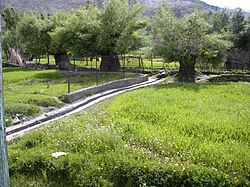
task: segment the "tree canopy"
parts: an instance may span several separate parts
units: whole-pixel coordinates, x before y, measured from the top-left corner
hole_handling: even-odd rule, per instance
[[[110,0],[105,3],[103,8],[101,12],[100,23],[100,32],[98,38],[98,46],[100,54],[103,57],[101,63],[101,69],[105,71],[114,70],[119,69],[120,65],[117,55],[120,54],[124,54],[136,49],[140,47],[142,43],[142,38],[140,34],[141,29],[145,29],[146,26],[145,21],[142,15],[143,11],[143,7],[138,4],[130,3],[130,1],[124,0]]]
[[[209,24],[198,10],[183,18],[177,18],[171,10],[169,6],[166,3],[165,6],[160,6],[158,10],[156,18],[154,24],[154,35],[155,49],[156,53],[162,55],[169,61],[178,61],[180,65],[178,76],[179,81],[186,82],[195,82],[195,64],[199,61],[204,61],[208,59],[212,60],[221,61],[225,59],[226,52],[230,44],[223,38],[222,33],[209,33],[210,24]]]
[[[90,56],[97,55],[98,51],[96,45],[97,47],[97,39],[100,28],[99,17],[101,12],[95,7],[91,6],[86,9],[82,8],[71,12],[71,14],[66,17],[64,24],[61,25],[55,28],[50,34],[54,42],[62,45],[61,47],[71,53],[75,56]]]
[[[139,34],[140,29],[144,29],[146,25],[143,16],[142,18],[143,8],[140,4],[131,4],[126,0],[112,0],[105,3],[101,14],[100,25],[99,42],[101,55],[114,55],[126,53],[141,46],[141,38]]]
[[[205,12],[196,10],[190,14],[183,17],[176,17],[174,13],[166,3],[158,8],[154,18],[145,18],[143,6],[132,1],[122,0],[109,0],[104,3],[101,9],[96,5],[89,2],[87,6],[79,9],[62,12],[58,12],[49,16],[45,14],[33,13],[19,13],[12,9],[6,9],[3,14],[6,24],[6,30],[3,39],[3,47],[6,52],[9,47],[20,48],[26,53],[32,56],[36,56],[54,54],[56,63],[62,69],[67,69],[69,62],[68,54],[77,57],[88,56],[92,57],[97,56],[102,56],[100,69],[104,71],[115,71],[119,69],[120,65],[118,55],[122,55],[130,53],[143,47],[141,51],[145,50],[150,52],[149,56],[159,55],[163,56],[168,62],[177,61],[180,63],[180,69],[178,75],[180,81],[194,82],[196,64],[211,64],[215,66],[220,64],[226,60],[226,56],[229,48],[233,51],[242,50],[246,53],[250,49],[249,44],[249,22],[247,22],[241,9],[237,9],[232,11],[225,9],[216,12],[210,11]]]
[[[20,44],[17,35],[18,33],[16,29],[18,21],[20,21],[20,19],[21,13],[20,13],[16,11],[12,8],[7,8],[3,11],[2,15],[5,23],[5,31],[2,43],[3,50],[6,52],[7,52],[9,48],[14,48],[21,45]]]
[[[25,51],[30,54],[37,56],[41,55],[46,54],[48,53],[51,40],[51,39],[48,33],[48,27],[49,29],[48,20],[49,22],[47,15],[45,14],[39,15],[41,14],[35,13],[24,13],[17,25],[17,30],[19,39],[24,51]]]

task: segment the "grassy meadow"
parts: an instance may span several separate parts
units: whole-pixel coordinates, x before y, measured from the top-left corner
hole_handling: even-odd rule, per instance
[[[63,103],[60,99],[62,95],[68,92],[68,77],[63,74],[59,71],[55,70],[35,70],[20,68],[4,68],[3,73],[5,108],[7,123],[11,124],[12,117],[16,114],[20,114],[26,116],[30,116],[37,115],[42,107],[59,107],[63,105]],[[74,91],[80,89],[91,86],[96,85],[96,75],[94,72],[93,74],[83,75],[75,75],[70,76],[70,91]],[[108,74],[102,73],[98,75],[98,83],[100,84],[114,80],[121,79],[124,77],[120,74]],[[125,74],[125,78],[135,76],[132,74]]]
[[[52,123],[41,129],[26,135],[21,138],[11,141],[8,146],[11,181],[12,186],[118,186],[196,186],[249,186],[250,168],[250,83],[225,83],[185,84],[172,83],[174,84],[163,84],[127,93],[92,107],[76,115]],[[56,159],[51,156],[52,152],[65,151],[67,155]]]

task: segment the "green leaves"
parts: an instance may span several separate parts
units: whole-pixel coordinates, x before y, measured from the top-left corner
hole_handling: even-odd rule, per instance
[[[3,11],[2,15],[5,23],[6,30],[7,29],[11,31],[15,30],[17,25],[17,23],[20,19],[21,15],[22,14],[16,11],[14,10],[16,9],[11,8],[7,8]]]
[[[208,24],[206,22],[201,16],[197,10],[184,18],[180,19],[175,17],[171,11],[167,8],[161,7],[155,20],[154,25],[155,25],[156,49],[160,54],[165,56],[169,61],[182,61],[188,63],[193,56],[199,56],[202,49],[205,38],[206,32],[208,28]]]
[[[70,12],[67,17],[64,21],[64,24],[57,27],[51,32],[51,35],[54,42],[62,45],[65,50],[69,51],[75,55],[76,56],[94,55],[97,53],[96,50],[97,42],[96,38],[99,31],[99,23],[98,19],[99,15],[99,11],[97,8],[93,7],[89,7],[88,9],[81,9]]]
[[[131,5],[126,1],[113,0],[105,3],[103,10],[93,6],[72,11],[64,18],[63,22],[60,22],[61,18],[56,14],[52,16],[51,21],[59,23],[50,33],[50,35],[55,46],[60,46],[69,52],[73,53],[76,56],[84,56],[88,55],[90,56],[99,55],[122,54],[137,49],[141,46],[143,36],[141,34],[147,24],[142,18],[142,6],[136,5]]]
[[[213,67],[215,67],[222,64],[226,59],[226,57],[225,55],[230,47],[232,46],[232,43],[228,40],[226,40],[224,39],[225,35],[219,34],[208,34],[210,35],[206,35],[206,39],[204,41],[204,49],[203,47],[202,52],[201,57],[202,55],[201,61],[203,61],[199,63],[203,64],[212,64]]]
[[[48,17],[45,15],[41,15],[37,13],[24,13],[17,25],[17,31],[19,40],[23,50],[32,55],[42,55],[48,53],[51,40],[51,39],[48,33],[49,29],[50,30]]]
[[[157,15],[154,21],[154,37],[153,42],[156,44],[154,49],[156,54],[164,56],[166,60],[170,62],[174,61],[178,61],[180,64],[180,68],[178,73],[178,77],[179,81],[184,82],[195,82],[195,64],[198,62],[202,64],[203,62],[209,63],[218,64],[225,61],[227,52],[231,44],[227,40],[227,32],[219,33],[221,37],[215,37],[214,33],[211,33],[211,26],[208,21],[208,18],[205,17],[203,13],[196,10],[183,18],[177,18],[170,9],[167,5],[159,7]]]
[[[100,21],[101,27],[99,38],[99,43],[102,55],[119,54],[123,54],[135,49],[138,49],[141,43],[140,37],[137,33],[146,26],[143,22],[142,11],[143,11],[143,7],[137,4],[131,4],[125,0],[111,0],[105,4],[102,12]]]

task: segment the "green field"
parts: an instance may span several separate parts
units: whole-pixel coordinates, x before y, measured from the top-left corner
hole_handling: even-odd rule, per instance
[[[37,115],[43,107],[59,107],[63,105],[62,101],[60,99],[62,95],[68,92],[68,77],[63,74],[59,71],[55,70],[35,70],[20,68],[4,68],[3,71],[4,91],[5,107],[6,119],[8,124],[11,124],[12,118],[14,114],[20,114],[26,116],[30,116]],[[114,80],[120,79],[124,78],[122,74],[109,74],[101,73],[96,75],[94,72],[93,74],[79,75],[70,76],[70,91],[73,91],[98,84],[100,84]],[[134,76],[136,75],[130,74],[125,74],[125,78]]]
[[[155,86],[127,93],[93,107],[81,113],[50,124],[46,127],[13,141],[8,145],[9,153],[9,161],[12,186],[153,186],[209,186],[249,186],[250,168],[250,83],[232,83],[180,84],[174,83]],[[67,152],[67,155],[56,159],[52,157],[51,153],[61,151]]]

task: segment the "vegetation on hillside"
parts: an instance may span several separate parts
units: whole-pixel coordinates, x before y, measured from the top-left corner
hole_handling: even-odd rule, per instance
[[[34,11],[42,13],[45,12],[49,14],[52,14],[59,11],[62,11],[79,8],[83,6],[87,6],[90,4],[96,5],[102,8],[104,0],[76,0],[72,1],[56,0],[45,0],[41,1],[35,0],[5,0],[1,3],[3,7],[12,7],[18,10],[23,11],[33,12]],[[185,13],[190,13],[195,7],[196,1],[194,0],[183,0],[179,2],[177,2],[174,0],[169,0],[170,5],[174,8],[178,7],[182,9],[182,13],[178,13],[182,15]],[[141,4],[146,5],[146,13],[147,15],[152,17],[154,13],[154,11],[158,4],[163,2],[163,0],[135,0]],[[219,10],[219,7],[209,5],[202,1],[200,1],[202,8],[206,9]]]
[[[11,180],[12,186],[96,186],[212,186],[249,186],[250,161],[249,128],[250,120],[249,115],[249,83],[237,83],[209,84],[164,84],[125,94],[103,104],[73,116],[54,122],[39,130],[26,135],[20,139],[13,140],[9,145],[9,157]],[[62,151],[68,153],[67,155],[56,159],[51,156],[52,153]]]
[[[195,75],[195,64],[209,64],[216,65],[225,63],[229,47],[232,52],[245,55],[237,55],[244,57],[244,65],[243,69],[249,68],[249,54],[248,56],[250,34],[249,33],[249,22],[245,18],[242,10],[238,9],[232,12],[225,10],[218,12],[214,12],[210,11],[206,12],[198,9],[183,18],[177,17],[167,4],[158,7],[156,16],[152,18],[148,18],[144,15],[142,6],[136,3],[134,4],[126,0],[112,0],[105,3],[102,8],[89,4],[85,7],[76,10],[72,10],[65,12],[59,12],[49,16],[45,14],[31,13],[15,13],[15,11],[8,9],[4,12],[5,21],[8,28],[3,40],[6,57],[10,47],[17,49],[24,53],[28,54],[31,59],[36,56],[54,54],[56,64],[61,69],[71,69],[69,55],[74,57],[85,56],[95,57],[96,56],[102,56],[100,69],[104,71],[113,71],[119,70],[120,66],[118,55],[122,55],[137,51],[142,56],[154,56],[161,55],[170,61],[179,61],[180,65],[178,76],[180,81],[185,82],[193,82]],[[240,60],[230,59],[234,62]],[[230,48],[230,41],[233,45]],[[227,62],[231,63],[229,58]]]

